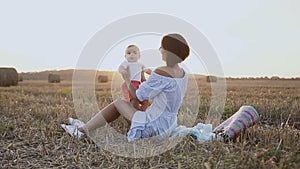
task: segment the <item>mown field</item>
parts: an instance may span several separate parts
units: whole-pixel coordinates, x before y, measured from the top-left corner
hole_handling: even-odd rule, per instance
[[[61,123],[66,123],[67,117],[76,117],[72,97],[71,81],[63,81],[57,84],[50,84],[45,81],[33,80],[25,80],[17,86],[0,87],[0,168],[207,168],[293,168],[299,168],[300,162],[300,80],[227,80],[227,97],[222,119],[228,118],[243,105],[253,105],[262,117],[257,125],[249,129],[234,142],[220,142],[216,141],[205,143],[199,143],[190,137],[185,138],[173,148],[159,155],[145,158],[129,158],[117,156],[99,147],[88,137],[78,140],[71,137],[59,127]],[[205,121],[210,104],[210,84],[203,80],[199,80],[201,99],[196,123]],[[112,101],[110,83],[99,84],[95,87],[99,108]],[[126,130],[124,119],[120,118],[111,125],[121,132]]]

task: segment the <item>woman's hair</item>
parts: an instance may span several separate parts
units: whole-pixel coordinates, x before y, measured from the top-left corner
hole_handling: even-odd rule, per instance
[[[168,34],[162,38],[161,45],[162,48],[167,51],[167,56],[166,61],[167,65],[173,66],[174,65],[183,61],[189,56],[190,50],[190,49],[186,41],[181,35],[177,34]]]

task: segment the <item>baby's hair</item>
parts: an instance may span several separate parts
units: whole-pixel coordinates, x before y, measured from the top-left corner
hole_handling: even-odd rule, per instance
[[[127,46],[126,50],[127,49],[131,47],[135,47],[139,49],[136,45],[130,44],[132,45]]]

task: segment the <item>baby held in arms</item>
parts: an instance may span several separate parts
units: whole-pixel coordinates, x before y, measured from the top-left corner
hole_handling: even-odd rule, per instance
[[[130,81],[133,87],[134,86],[137,90],[142,82],[146,80],[144,74],[144,72],[150,75],[151,73],[151,69],[146,69],[144,65],[140,62],[139,63],[140,56],[140,52],[139,48],[135,45],[130,45],[126,48],[125,53],[125,59],[120,65],[118,71],[122,74],[129,71],[130,75]],[[132,104],[137,106],[140,110],[145,111],[148,106],[149,106],[149,101],[145,100],[141,102],[135,103],[136,100],[134,100],[130,92],[129,92],[127,84],[124,81],[122,85],[122,90],[123,96],[125,100],[132,103]]]

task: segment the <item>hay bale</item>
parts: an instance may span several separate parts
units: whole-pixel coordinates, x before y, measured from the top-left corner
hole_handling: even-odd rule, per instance
[[[108,82],[108,76],[103,75],[99,75],[98,78],[98,82],[100,83],[104,83]]]
[[[18,74],[15,68],[0,68],[0,86],[4,86],[5,87],[15,85],[19,84],[18,83]]]
[[[60,83],[60,76],[57,74],[49,74],[48,77],[48,82],[51,83]]]
[[[213,82],[217,82],[217,77],[215,76],[207,76],[206,79],[206,81],[210,83]]]
[[[271,80],[280,80],[280,77],[278,76],[273,76],[272,75]]]

